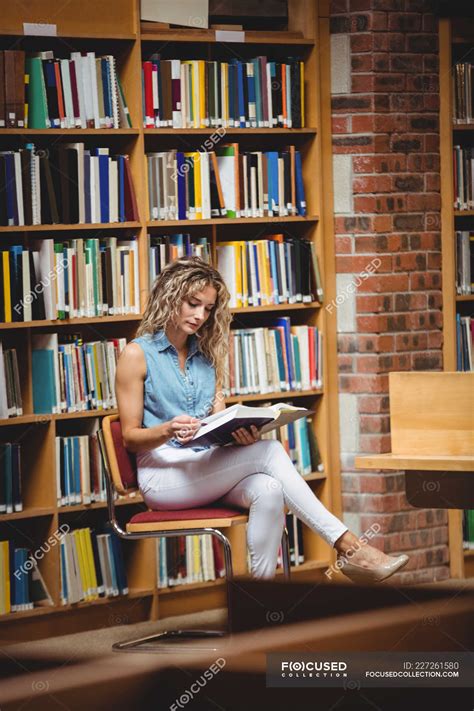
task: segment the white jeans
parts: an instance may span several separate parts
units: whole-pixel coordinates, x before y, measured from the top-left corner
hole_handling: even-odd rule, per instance
[[[310,528],[332,546],[348,528],[321,503],[295,468],[284,448],[278,440],[261,440],[253,444],[245,446],[214,447],[208,450],[196,451],[166,445],[137,454],[138,483],[146,505],[152,509],[171,510],[204,506],[218,500],[224,504],[249,510],[249,520],[247,530],[247,543],[250,554],[252,576],[258,578],[272,578],[275,574],[278,552],[285,520],[284,505]]]

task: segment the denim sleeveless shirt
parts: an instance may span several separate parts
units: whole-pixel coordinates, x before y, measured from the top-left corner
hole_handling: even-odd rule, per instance
[[[147,370],[144,385],[144,410],[142,426],[148,428],[165,422],[180,414],[185,414],[202,419],[211,412],[214,404],[216,383],[215,370],[207,358],[199,349],[197,336],[193,333],[188,340],[188,352],[184,371],[180,368],[177,350],[170,342],[163,329],[152,334],[148,334],[136,338],[131,341],[139,344],[145,355]],[[172,438],[165,444],[180,448],[181,444],[176,438]],[[198,446],[190,448],[199,451],[211,448],[208,446]]]

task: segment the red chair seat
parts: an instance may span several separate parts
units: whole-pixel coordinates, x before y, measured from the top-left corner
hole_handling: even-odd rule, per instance
[[[213,519],[220,518],[227,518],[240,516],[245,512],[234,509],[221,507],[208,507],[206,508],[198,508],[178,510],[165,510],[161,511],[157,510],[143,512],[136,514],[130,519],[129,524],[145,524],[165,522],[189,520],[199,520],[211,518]]]

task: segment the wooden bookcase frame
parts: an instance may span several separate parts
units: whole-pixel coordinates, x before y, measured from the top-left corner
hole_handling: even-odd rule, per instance
[[[457,371],[456,342],[456,315],[459,303],[469,301],[474,303],[474,296],[460,296],[456,294],[455,282],[456,278],[456,250],[455,237],[456,225],[461,217],[468,218],[470,227],[474,230],[474,211],[455,211],[454,204],[453,150],[455,132],[459,135],[474,134],[474,124],[454,124],[453,119],[452,63],[452,43],[464,41],[474,43],[474,34],[468,23],[463,27],[461,22],[444,18],[439,20],[440,56],[440,127],[441,223],[442,275],[443,307],[443,362],[445,371]],[[463,551],[462,511],[451,509],[448,517],[449,527],[450,571],[453,578],[474,577],[474,551]]]
[[[176,42],[174,56],[179,57],[180,43],[206,43],[209,53],[219,49],[214,32],[184,28],[142,33],[138,0],[73,0],[60,8],[51,0],[30,0],[27,6],[13,3],[3,10],[1,47],[44,48],[88,49],[115,53],[133,123],[133,129],[103,130],[42,130],[0,129],[0,146],[17,146],[22,135],[47,145],[49,140],[65,135],[115,146],[129,153],[140,218],[139,222],[98,225],[43,225],[32,227],[0,227],[0,240],[9,245],[21,237],[27,246],[29,237],[79,230],[99,235],[102,230],[113,230],[119,235],[135,234],[139,242],[140,305],[143,310],[148,291],[147,231],[200,231],[210,237],[214,257],[217,242],[223,237],[252,238],[274,224],[278,231],[288,230],[315,241],[324,285],[324,303],[335,298],[330,87],[329,15],[327,1],[289,0],[289,38],[284,33],[246,32],[246,44],[255,45],[255,53],[279,52],[279,56],[301,53],[305,60],[306,129],[226,129],[230,140],[257,147],[260,140],[270,140],[279,147],[295,141],[302,151],[308,217],[266,218],[175,222],[149,221],[146,187],[145,153],[165,140],[165,146],[173,146],[172,135],[198,147],[199,139],[212,131],[203,129],[144,129],[142,125],[141,66],[143,46],[156,50]],[[0,441],[25,441],[23,489],[24,512],[0,516],[0,539],[16,536],[16,543],[36,549],[65,522],[72,527],[92,525],[106,519],[106,504],[60,507],[56,504],[54,457],[55,434],[79,434],[87,431],[88,418],[110,414],[112,410],[56,415],[32,414],[31,335],[39,329],[110,336],[118,335],[132,338],[141,316],[119,316],[76,319],[68,322],[53,321],[0,324],[0,339],[7,345],[17,346],[22,381],[24,416],[0,421]],[[59,545],[53,546],[40,565],[56,606],[0,616],[0,640],[7,642],[69,633],[99,626],[159,619],[166,616],[225,605],[223,580],[157,590],[154,540],[123,544],[130,591],[128,596],[61,606]],[[276,314],[288,313],[296,323],[316,324],[322,330],[324,351],[323,386],[319,391],[228,397],[228,403],[292,398],[315,409],[314,425],[326,471],[306,477],[317,496],[336,515],[341,516],[336,343],[336,316],[319,303],[238,309],[234,309],[234,325],[269,325]],[[325,568],[336,560],[333,549],[306,526],[304,531],[305,563],[293,569],[296,579],[320,579]],[[235,571],[246,572],[245,531],[240,527],[232,541]],[[56,24],[58,37],[23,37],[23,22]],[[130,516],[138,500],[125,499],[121,502]],[[229,48],[235,53],[238,44]]]

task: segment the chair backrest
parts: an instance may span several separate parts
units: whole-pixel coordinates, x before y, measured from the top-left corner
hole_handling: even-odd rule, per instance
[[[110,415],[102,418],[102,426],[103,438],[111,476],[115,488],[119,494],[126,494],[138,488],[136,464],[136,459],[133,453],[128,452],[123,443],[120,420],[118,415]]]
[[[474,373],[462,372],[434,372],[389,372],[389,387],[392,453],[407,455],[472,455],[474,448]]]

